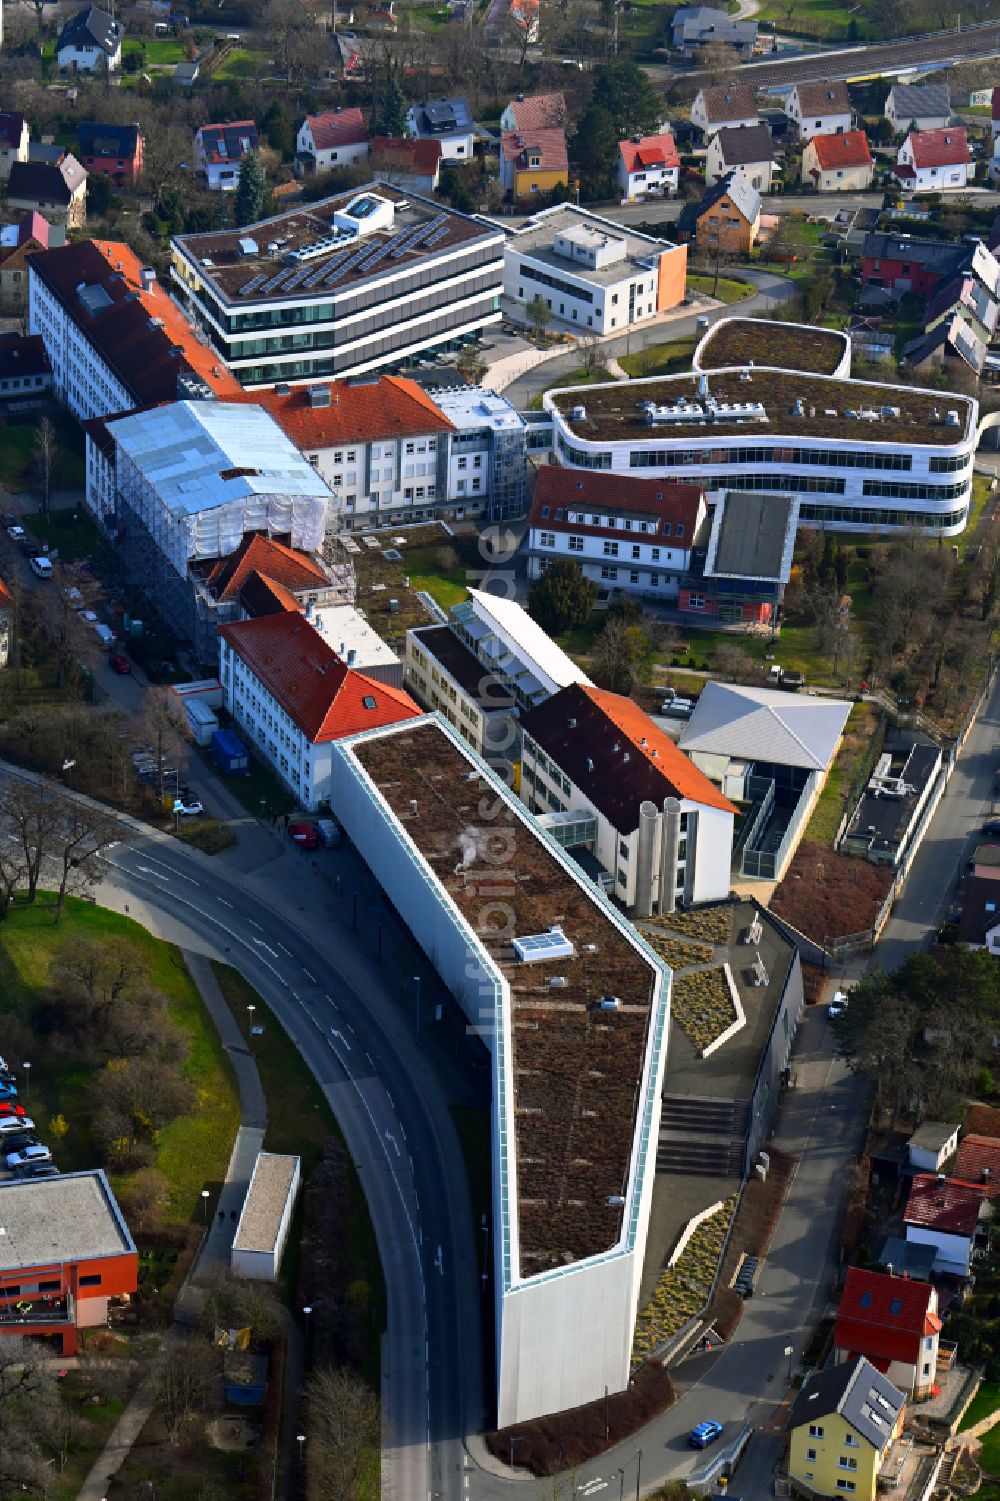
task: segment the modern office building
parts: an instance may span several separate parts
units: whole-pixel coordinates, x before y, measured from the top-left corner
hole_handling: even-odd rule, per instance
[[[502,780],[437,715],[335,744],[332,809],[489,1054],[492,1073],[492,1292],[495,1321],[496,1421],[499,1428],[590,1402],[627,1387],[653,1185],[669,1012],[670,973],[562,848],[549,838]],[[475,816],[475,805],[486,798],[492,811],[488,823]],[[484,903],[481,876],[502,895]]]
[[[149,268],[125,244],[103,241],[81,241],[33,254],[28,261],[28,313],[30,333],[42,335],[52,367],[54,392],[79,421],[130,411],[137,406],[174,401],[186,395],[213,394],[222,398],[240,393],[241,387],[214,353],[195,337],[191,326]]]
[[[979,405],[975,399],[963,395],[747,364],[696,374],[549,391],[542,406],[553,415],[555,454],[564,465],[623,474],[660,475],[699,484],[713,503],[723,491],[743,490],[799,496],[799,523],[857,531],[909,531],[915,527],[933,535],[952,536],[964,530],[971,498],[973,462],[978,441]]]
[[[420,352],[452,346],[500,320],[504,230],[383,183],[366,188],[302,206],[242,229],[177,236],[172,240],[172,273],[178,297],[207,341],[245,386],[256,387],[296,380],[318,380],[398,367]]]
[[[679,304],[685,295],[687,248],[634,231],[593,213],[563,203],[541,211],[511,233],[504,249],[504,292],[511,301],[526,306],[541,295],[555,319],[601,335],[616,329],[623,331]]]

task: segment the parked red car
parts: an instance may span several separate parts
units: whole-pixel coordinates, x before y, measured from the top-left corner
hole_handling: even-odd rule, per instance
[[[0,1103],[0,1117],[9,1116],[25,1117],[26,1113],[25,1107],[6,1101]]]
[[[121,675],[126,675],[131,673],[131,664],[128,658],[123,655],[117,654],[109,657],[109,665],[112,671]]]
[[[288,828],[289,836],[303,849],[312,851],[318,849],[320,844],[320,838],[314,826],[306,822],[292,822]]]

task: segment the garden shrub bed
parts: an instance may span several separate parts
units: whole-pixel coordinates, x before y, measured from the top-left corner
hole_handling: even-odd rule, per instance
[[[734,1195],[698,1227],[677,1263],[661,1272],[649,1302],[638,1317],[633,1344],[633,1363],[641,1362],[666,1343],[704,1309],[709,1299],[728,1231],[738,1200]]]
[[[731,935],[732,917],[728,905],[705,910],[694,909],[651,918],[650,922],[673,933],[711,944],[728,944]]]
[[[669,937],[663,937],[656,933],[642,933],[646,940],[658,955],[674,970],[680,970],[692,965],[711,963],[714,957],[714,950],[706,945]]]
[[[674,980],[671,995],[671,1014],[693,1046],[702,1053],[738,1020],[723,968],[719,967],[688,973]]]

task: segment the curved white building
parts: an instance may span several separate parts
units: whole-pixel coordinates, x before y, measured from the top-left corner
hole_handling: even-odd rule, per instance
[[[952,536],[964,530],[970,502],[979,403],[968,396],[746,363],[703,372],[546,392],[542,403],[553,419],[553,449],[558,462],[570,467],[695,482],[715,501],[723,491],[785,492],[800,497],[799,524],[866,532],[920,529],[933,535]]]
[[[438,715],[339,742],[334,747],[332,809],[491,1054],[493,1073],[493,1250],[496,1327],[497,1423],[501,1427],[599,1399],[626,1388],[651,1203],[669,1019],[670,972],[564,850],[549,837],[511,791]]]

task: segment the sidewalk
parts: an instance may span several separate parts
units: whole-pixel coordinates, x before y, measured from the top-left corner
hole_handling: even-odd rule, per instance
[[[188,1276],[178,1294],[173,1309],[175,1328],[167,1331],[161,1345],[78,1494],[77,1501],[106,1501],[108,1486],[124,1462],[155,1406],[161,1372],[174,1344],[185,1336],[180,1330],[193,1327],[206,1302],[212,1279],[228,1269],[233,1237],[258,1152],[262,1146],[267,1123],[267,1105],[257,1066],[221,991],[208,958],[185,949],[184,959],[234,1068],[239,1092],[241,1119],[217,1209]],[[293,1349],[287,1320],[290,1353],[289,1366],[301,1372],[301,1354]]]

